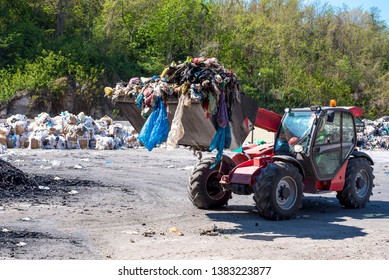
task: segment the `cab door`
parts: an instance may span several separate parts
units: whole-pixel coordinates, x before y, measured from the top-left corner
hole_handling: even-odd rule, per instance
[[[354,119],[350,111],[344,110],[329,110],[324,112],[323,116],[318,125],[312,148],[312,162],[317,178],[321,181],[328,180],[332,180],[339,170],[349,157],[355,147],[356,137]]]

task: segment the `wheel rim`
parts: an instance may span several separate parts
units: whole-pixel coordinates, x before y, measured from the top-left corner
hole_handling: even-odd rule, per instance
[[[367,171],[363,169],[357,173],[355,180],[355,189],[356,195],[360,198],[361,198],[365,197],[368,192],[369,186],[369,176]]]
[[[211,173],[210,173],[207,179],[206,190],[208,196],[213,200],[218,200],[222,198],[225,194],[225,192],[222,188],[219,182],[220,182],[221,176],[223,174],[219,174],[219,172],[215,171]]]
[[[276,200],[279,207],[283,210],[288,210],[292,208],[295,204],[297,199],[297,185],[294,179],[290,177],[284,177],[278,182],[275,192],[276,190]]]

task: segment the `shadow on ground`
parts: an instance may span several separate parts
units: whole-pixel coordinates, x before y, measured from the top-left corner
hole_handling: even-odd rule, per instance
[[[227,222],[235,224],[234,228],[224,229],[218,229],[220,233],[238,235],[242,238],[255,240],[272,241],[279,238],[291,237],[300,238],[308,238],[316,240],[341,240],[350,238],[366,236],[367,234],[362,227],[357,226],[360,222],[354,222],[351,226],[348,220],[377,220],[389,218],[389,202],[383,201],[372,201],[367,204],[366,208],[360,209],[345,209],[340,206],[336,198],[318,197],[311,197],[303,199],[303,207],[300,211],[296,219],[281,221],[269,221],[259,216],[255,206],[246,206],[230,205],[222,209],[216,210],[206,214],[209,218],[215,222]]]

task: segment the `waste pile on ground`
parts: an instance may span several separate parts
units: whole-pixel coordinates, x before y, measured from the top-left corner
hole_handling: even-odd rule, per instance
[[[23,172],[9,163],[4,161],[0,159],[0,198],[10,193],[21,193],[38,188],[38,186],[35,180],[29,177]]]
[[[389,116],[385,116],[380,118],[373,121],[372,120],[364,119],[363,122],[365,126],[363,132],[358,134],[358,139],[363,142],[362,149],[373,150],[389,150]]]
[[[95,120],[81,112],[77,116],[66,111],[55,117],[51,117],[46,113],[41,113],[31,122],[26,116],[18,114],[7,118],[6,123],[0,124],[0,155],[7,148],[25,148],[36,149],[40,148],[47,149],[92,149],[105,150],[116,149],[124,147],[129,147],[139,146],[137,139],[137,134],[132,127],[114,123],[111,117],[105,116],[100,119]]]
[[[121,97],[134,99],[141,111],[142,116],[147,119],[139,135],[139,140],[150,150],[165,140],[170,147],[175,147],[184,134],[184,128],[181,119],[185,112],[184,107],[190,106],[192,100],[200,101],[203,108],[205,118],[211,118],[216,130],[216,134],[210,146],[210,150],[217,149],[219,159],[224,148],[231,147],[231,134],[229,122],[236,102],[240,102],[241,93],[237,76],[230,70],[226,70],[222,64],[215,58],[188,58],[185,62],[177,64],[173,62],[170,66],[164,69],[161,75],[145,78],[134,77],[130,79],[128,83],[118,83],[115,88],[105,87],[105,96],[109,98],[114,102]],[[166,101],[171,100],[179,100],[170,129],[166,116]]]
[[[75,189],[86,187],[96,187],[100,186],[109,187],[112,185],[104,185],[98,182],[86,180],[67,178],[61,178],[49,175],[45,175],[27,174],[10,164],[10,163],[0,159],[0,199],[20,197],[26,198],[29,197],[35,200],[38,195],[42,196],[50,195],[48,196],[61,195],[71,195],[76,193]]]

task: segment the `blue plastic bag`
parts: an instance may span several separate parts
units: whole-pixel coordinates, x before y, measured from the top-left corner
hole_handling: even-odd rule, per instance
[[[167,139],[169,131],[169,127],[166,110],[163,104],[161,97],[158,97],[158,99],[152,113],[150,115],[143,126],[139,134],[138,138],[146,148],[150,151],[157,145],[162,143]]]
[[[216,134],[213,139],[210,146],[209,150],[211,151],[215,149],[217,149],[217,153],[215,163],[210,167],[213,168],[218,164],[221,162],[224,148],[229,148],[231,144],[232,140],[232,138],[230,126],[228,122],[227,123],[225,127],[218,127],[217,130]]]
[[[143,99],[144,95],[142,93],[140,94],[139,94],[136,100],[137,107],[140,109],[141,108],[143,103]]]

